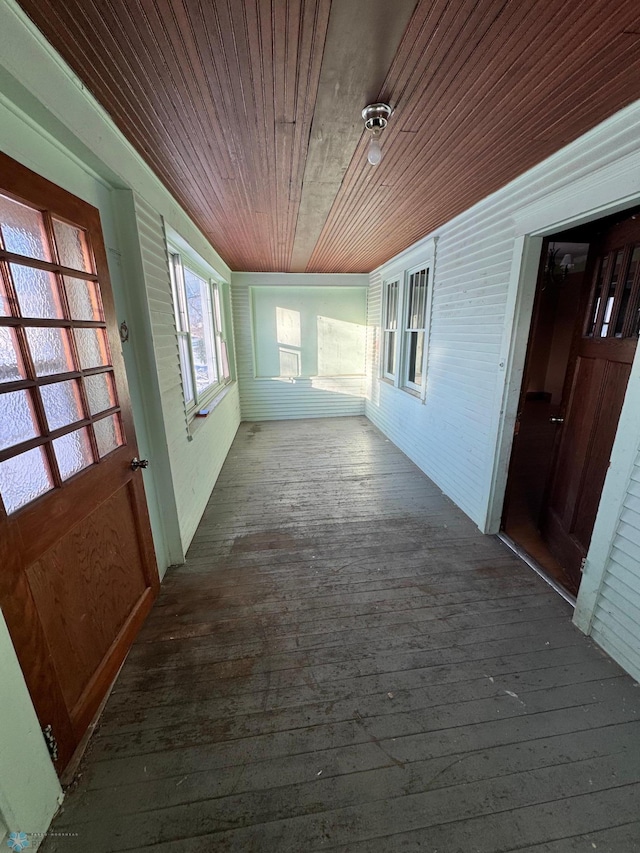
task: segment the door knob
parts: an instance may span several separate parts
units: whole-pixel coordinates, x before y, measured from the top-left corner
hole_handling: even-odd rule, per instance
[[[559,424],[563,424],[564,422],[564,418],[556,417],[550,417],[549,420],[552,423]]]
[[[149,464],[149,460],[144,459],[140,460],[136,457],[131,461],[131,469],[135,471],[140,468],[144,469],[148,468]]]

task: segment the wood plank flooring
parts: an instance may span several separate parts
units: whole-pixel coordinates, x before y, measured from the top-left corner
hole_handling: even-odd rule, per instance
[[[313,851],[458,853],[511,851],[629,853],[640,849],[640,688],[571,623],[571,609],[496,539],[485,536],[399,451],[364,418],[335,419],[242,424],[183,567],[169,571],[156,606],[124,666],[74,785],[51,831],[70,834],[47,839],[44,851],[295,853]]]

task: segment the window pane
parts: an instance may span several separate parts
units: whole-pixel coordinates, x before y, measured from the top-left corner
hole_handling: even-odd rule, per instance
[[[49,262],[51,258],[42,214],[38,211],[0,195],[0,229],[5,249],[10,252]]]
[[[91,273],[92,267],[85,232],[75,226],[53,219],[53,226],[60,263],[64,266]]]
[[[629,300],[640,257],[640,246],[636,246],[633,251],[622,295],[614,332],[616,337],[621,337],[622,335],[627,313],[629,309]]]
[[[189,403],[194,400],[193,384],[191,370],[191,365],[189,351],[189,345],[188,338],[184,335],[180,335],[178,339],[179,344],[180,362],[183,384],[183,389],[185,398],[185,402]]]
[[[17,264],[11,264],[10,269],[20,308],[23,317],[57,319],[63,316],[56,277],[53,273]]]
[[[388,374],[395,375],[395,336],[396,334],[393,330],[386,333],[387,338],[386,347],[386,361],[385,372]]]
[[[386,316],[386,327],[390,330],[395,330],[397,327],[397,313],[398,291],[398,282],[393,282],[388,285],[387,293]]]
[[[185,303],[184,284],[183,270],[179,254],[170,254],[170,272],[176,322],[176,327],[178,332],[188,332],[187,312]]]
[[[81,367],[82,370],[109,364],[110,361],[105,330],[93,328],[75,328],[74,333]]]
[[[423,270],[411,276],[409,285],[408,329],[424,329],[425,317],[427,278],[427,270]]]
[[[585,336],[593,336],[596,332],[596,325],[599,312],[602,292],[602,284],[606,277],[610,261],[611,255],[607,255],[602,259],[597,272],[596,285],[594,291],[593,303],[590,314],[591,319],[585,332]]]
[[[94,462],[87,429],[83,428],[60,437],[52,442],[62,479],[65,480]]]
[[[25,378],[25,371],[19,351],[16,336],[14,330],[7,327],[0,327],[0,382],[7,382],[16,381]]]
[[[83,377],[88,400],[90,413],[93,415],[97,414],[116,405],[117,401],[113,380],[113,375],[110,373],[102,373]]]
[[[34,362],[37,376],[42,376],[68,372],[74,369],[72,357],[66,330],[57,328],[27,328],[26,333],[32,358]]]
[[[228,357],[228,353],[226,341],[222,338],[221,343],[222,374],[225,380],[230,378],[230,370]]]
[[[38,447],[0,463],[0,491],[7,513],[11,513],[53,488],[53,483],[43,447]]]
[[[423,362],[424,340],[425,335],[423,331],[410,333],[408,367],[408,381],[416,385],[421,386],[423,377]]]
[[[123,444],[122,434],[118,415],[112,415],[94,423],[94,429],[100,457],[103,457]]]
[[[41,395],[47,419],[49,430],[53,431],[76,421],[81,420],[84,416],[79,388],[76,379],[47,385],[41,386]]]
[[[30,393],[25,390],[21,390],[0,395],[0,449],[5,449],[39,435],[39,431]]]
[[[217,381],[217,368],[215,354],[215,344],[213,332],[213,322],[209,289],[208,283],[185,268],[184,274],[188,314],[197,392],[201,392]]]
[[[606,337],[608,333],[614,302],[615,292],[620,274],[624,252],[621,250],[616,253],[613,271],[606,302],[602,326],[600,334],[601,337]]]
[[[64,277],[65,286],[71,319],[89,321],[101,321],[103,317],[99,287],[97,282],[74,278]]]

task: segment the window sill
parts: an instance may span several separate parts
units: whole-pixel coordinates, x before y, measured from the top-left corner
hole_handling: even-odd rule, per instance
[[[420,392],[410,388],[406,387],[401,387],[400,390],[414,398],[418,400],[418,401],[422,401],[421,394]]]
[[[194,410],[187,414],[187,419],[188,441],[193,440],[194,435],[197,434],[215,410],[222,402],[236,384],[237,380],[231,380],[219,390],[212,397],[202,403],[199,410]],[[208,416],[199,417],[196,412],[202,409],[208,409]]]

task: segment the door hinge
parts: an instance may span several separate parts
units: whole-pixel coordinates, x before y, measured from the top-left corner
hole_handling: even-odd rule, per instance
[[[584,573],[584,569],[586,564],[587,558],[585,557],[583,557],[580,564],[580,573]]]
[[[52,727],[51,723],[43,729],[43,735],[51,758],[54,763],[58,760],[58,746],[57,741],[53,733]]]

